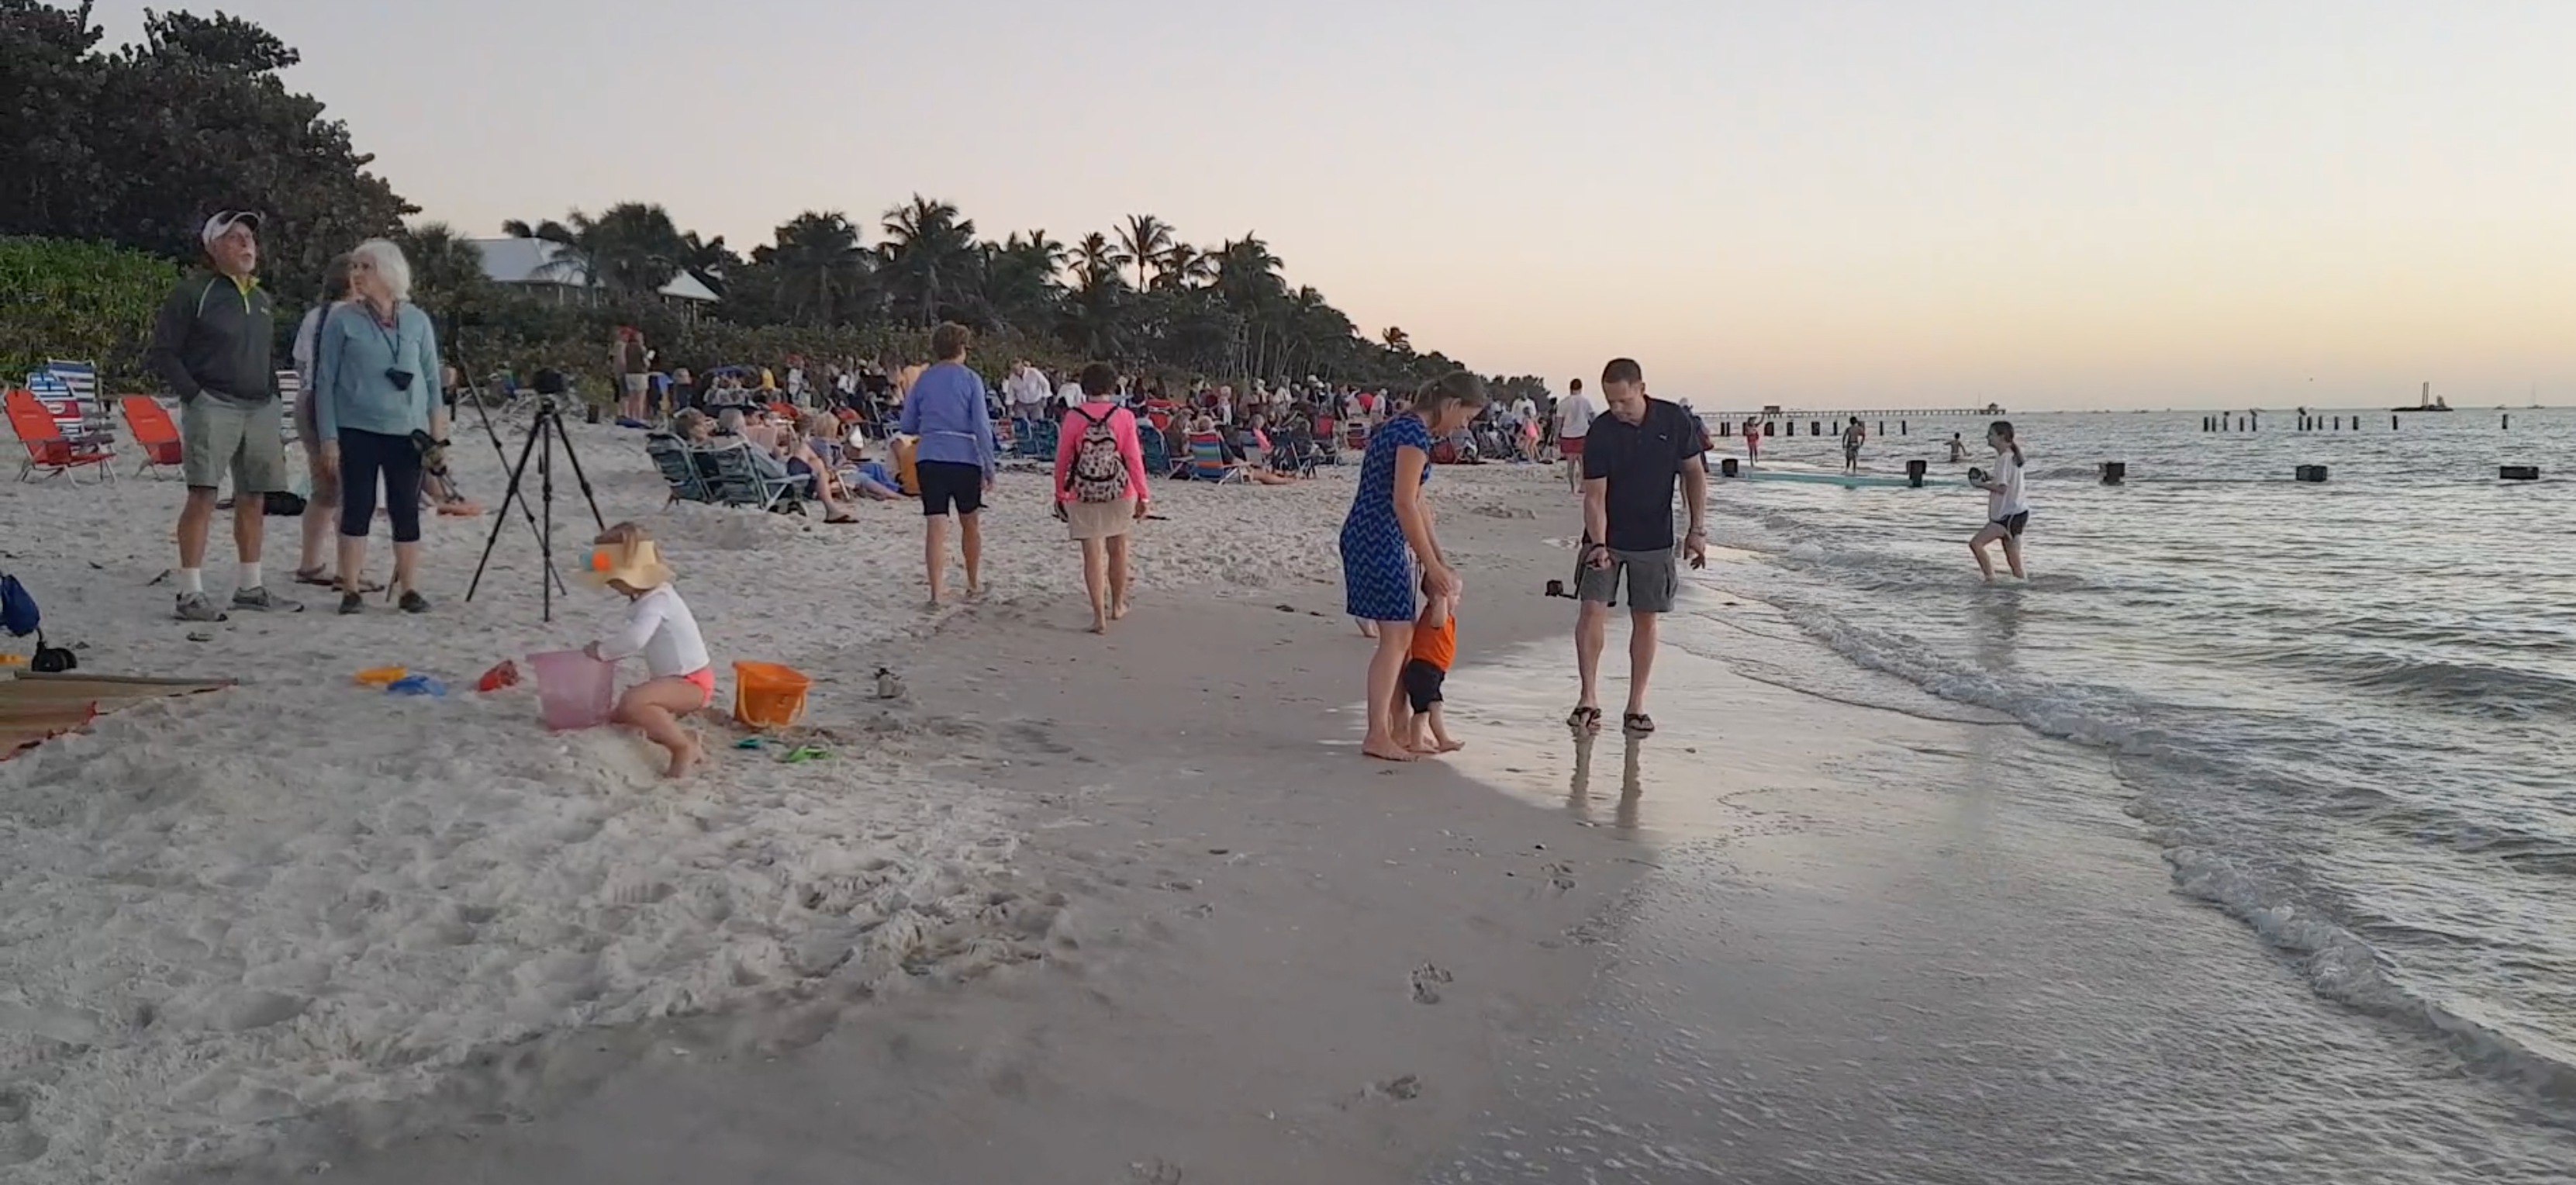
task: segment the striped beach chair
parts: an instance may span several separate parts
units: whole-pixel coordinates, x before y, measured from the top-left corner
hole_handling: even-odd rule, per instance
[[[1188,479],[1223,484],[1247,481],[1247,476],[1226,459],[1222,437],[1212,433],[1194,433],[1189,439],[1189,457],[1181,475]]]
[[[88,425],[97,430],[104,430],[113,423],[111,414],[102,395],[97,366],[92,362],[80,360],[52,359],[45,362],[44,371],[79,410]]]
[[[298,405],[301,399],[301,376],[297,371],[289,369],[274,372],[274,379],[281,409],[281,439],[287,443],[294,443],[298,438]]]

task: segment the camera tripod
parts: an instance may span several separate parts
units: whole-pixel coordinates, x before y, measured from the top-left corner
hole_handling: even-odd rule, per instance
[[[543,566],[541,580],[542,620],[550,623],[553,594],[563,585],[554,566],[552,546],[552,510],[554,499],[554,452],[558,442],[597,527],[604,532],[606,523],[596,504],[595,495],[563,424],[554,395],[541,392],[537,410],[531,422],[527,439],[511,468],[509,483],[466,598],[469,603],[477,592],[513,502],[517,503],[538,540]],[[531,507],[523,490],[523,480],[532,457],[537,461],[542,509]],[[491,430],[488,410],[483,415],[497,453],[502,451],[497,433]]]

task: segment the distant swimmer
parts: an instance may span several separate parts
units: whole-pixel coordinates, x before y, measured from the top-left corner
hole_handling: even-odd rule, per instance
[[[1762,435],[1760,423],[1748,418],[1743,425],[1742,433],[1748,464],[1758,464],[1760,445]]]
[[[1948,444],[1948,459],[1950,463],[1958,463],[1966,460],[1966,447],[1960,433],[1954,433]]]
[[[1986,524],[1968,543],[1986,581],[1994,580],[1993,566],[1986,547],[2000,540],[2012,576],[2026,580],[2020,541],[2031,515],[2024,494],[2024,458],[2011,423],[1999,420],[1992,423],[1986,438],[1997,455],[1997,472],[1990,474],[1971,468],[1969,482],[1989,493]]]
[[[1866,430],[1857,416],[1852,416],[1842,434],[1842,446],[1846,473],[1857,473],[1860,452],[1867,435]]]

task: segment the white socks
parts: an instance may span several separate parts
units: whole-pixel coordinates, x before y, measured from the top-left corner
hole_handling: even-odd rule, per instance
[[[239,577],[237,587],[241,589],[258,589],[263,587],[262,565],[256,560],[239,564]]]
[[[199,595],[203,593],[202,571],[199,569],[183,568],[178,570],[179,594],[184,595]]]

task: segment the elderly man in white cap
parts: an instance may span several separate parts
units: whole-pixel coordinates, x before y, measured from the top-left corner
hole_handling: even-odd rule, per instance
[[[177,616],[189,622],[223,621],[227,615],[206,593],[201,572],[223,475],[231,473],[234,492],[233,525],[240,572],[229,606],[251,611],[297,611],[301,604],[267,591],[260,563],[267,494],[289,489],[272,353],[274,335],[272,301],[257,281],[259,214],[226,210],[208,219],[201,232],[209,269],[185,278],[165,301],[156,320],[146,362],[179,397],[186,500],[176,532],[180,551]]]

